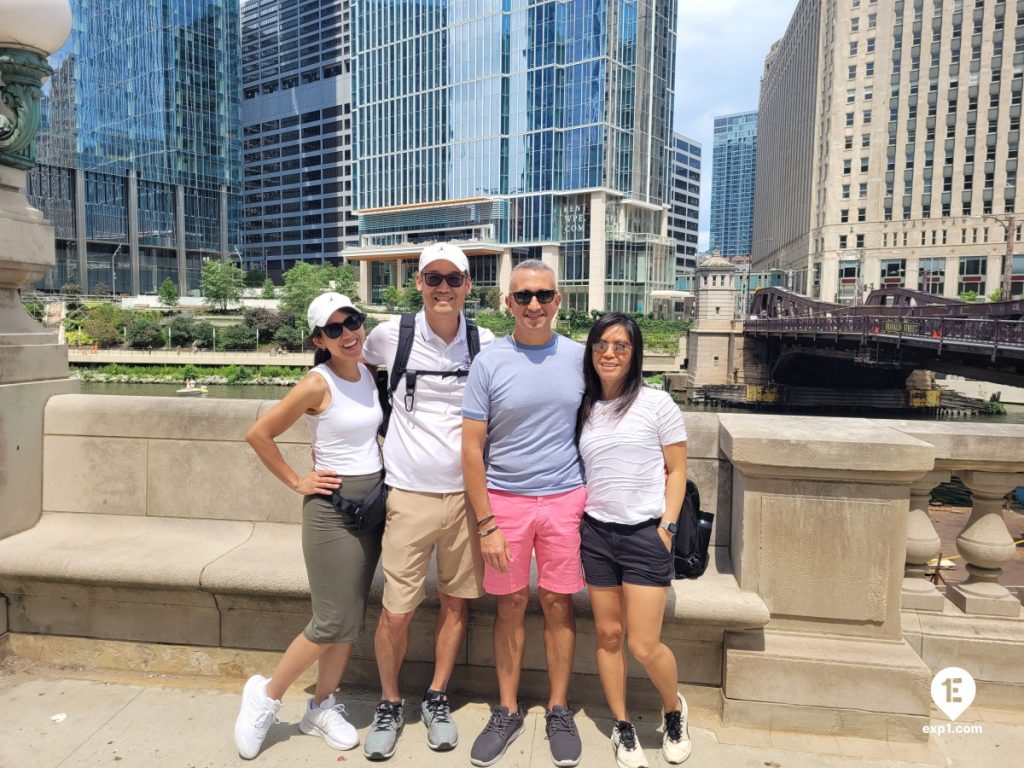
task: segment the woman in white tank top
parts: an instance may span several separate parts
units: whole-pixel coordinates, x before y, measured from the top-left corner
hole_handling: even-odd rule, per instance
[[[312,370],[279,402],[255,423],[245,437],[267,468],[287,486],[303,497],[302,544],[309,580],[314,618],[287,648],[271,678],[255,675],[246,683],[234,733],[236,746],[242,758],[255,758],[278,713],[284,693],[311,664],[318,662],[316,692],[309,700],[299,727],[304,733],[321,736],[334,749],[351,749],[360,743],[357,732],[346,718],[344,705],[334,699],[354,643],[362,631],[367,594],[379,559],[382,527],[365,531],[331,504],[331,492],[340,488],[344,497],[358,504],[383,476],[377,433],[382,417],[373,374],[360,361],[365,334],[364,319],[347,296],[326,292],[312,301],[307,313],[312,342],[317,349]],[[302,475],[286,462],[274,440],[303,416],[308,420],[314,467]]]

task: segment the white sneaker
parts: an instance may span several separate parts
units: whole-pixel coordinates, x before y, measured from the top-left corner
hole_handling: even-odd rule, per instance
[[[346,713],[344,704],[336,702],[333,694],[325,698],[319,706],[314,706],[314,699],[310,697],[307,704],[307,709],[300,722],[299,727],[302,732],[309,735],[321,735],[328,745],[337,750],[350,750],[359,744],[359,737],[357,731],[345,718]]]
[[[234,734],[235,745],[240,756],[245,759],[252,759],[256,757],[271,726],[278,721],[277,714],[281,706],[281,702],[267,697],[266,688],[269,679],[256,674],[248,680],[244,687],[240,711],[235,723]]]
[[[691,754],[692,745],[688,732],[688,706],[682,694],[677,693],[680,705],[680,710],[673,712],[663,713],[664,725],[664,730],[662,750],[664,758],[669,764],[678,764],[684,762]]]
[[[638,742],[633,724],[626,721],[616,721],[613,727],[611,739],[618,768],[649,768],[643,751]]]

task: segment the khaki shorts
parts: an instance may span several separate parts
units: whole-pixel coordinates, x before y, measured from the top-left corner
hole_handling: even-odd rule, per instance
[[[383,604],[390,613],[403,614],[415,610],[425,597],[425,582],[432,554],[436,546],[438,589],[447,595],[470,599],[482,596],[483,564],[475,520],[464,493],[421,493],[392,488],[388,496],[387,515],[382,547],[382,565],[385,576]]]

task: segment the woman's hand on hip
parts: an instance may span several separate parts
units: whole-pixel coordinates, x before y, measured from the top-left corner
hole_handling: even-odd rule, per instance
[[[334,470],[314,470],[301,477],[293,490],[302,495],[312,495],[317,494],[328,495],[342,485],[341,479]]]
[[[666,528],[658,527],[658,534],[667,551],[671,552],[673,548],[673,537]]]

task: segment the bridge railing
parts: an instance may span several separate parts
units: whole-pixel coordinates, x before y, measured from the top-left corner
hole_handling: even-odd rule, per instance
[[[939,340],[952,340],[1001,345],[1024,346],[1024,322],[1005,320],[988,320],[969,318],[902,318],[889,315],[862,315],[864,316],[806,317],[749,320],[744,323],[744,332],[759,333],[785,333],[789,332],[832,333],[928,338]]]

